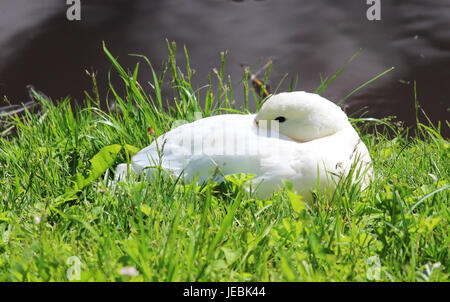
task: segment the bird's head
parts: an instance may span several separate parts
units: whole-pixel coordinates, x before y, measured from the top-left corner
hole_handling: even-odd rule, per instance
[[[271,125],[272,121],[278,121],[279,133],[292,139],[299,142],[306,142],[324,137],[329,136],[349,126],[350,124],[346,115],[339,106],[324,98],[316,94],[298,91],[299,92],[290,92],[282,93],[272,96],[265,102],[255,118],[256,125],[260,128],[265,128]]]

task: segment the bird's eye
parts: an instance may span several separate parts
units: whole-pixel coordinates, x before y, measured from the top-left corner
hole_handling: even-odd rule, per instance
[[[286,118],[282,116],[278,116],[280,117],[275,118],[275,120],[281,123],[287,120],[286,119]]]

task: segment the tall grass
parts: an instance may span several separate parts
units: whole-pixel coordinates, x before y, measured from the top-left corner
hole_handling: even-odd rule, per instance
[[[187,51],[183,50],[187,68],[181,71],[176,61],[176,43],[168,43],[169,58],[158,75],[144,56],[137,57],[144,65],[137,64],[134,70],[127,70],[103,47],[115,71],[123,79],[123,87],[110,87],[110,95],[115,101],[115,110],[102,109],[93,73],[94,92],[86,94],[86,103],[79,107],[67,98],[56,104],[36,93],[41,109],[39,114],[26,110],[22,116],[9,116],[0,143],[0,281],[64,281],[70,279],[73,255],[81,261],[80,281],[346,281],[447,281],[449,277],[449,142],[441,136],[439,127],[417,123],[419,131],[416,135],[386,120],[356,118],[352,120],[368,147],[374,163],[375,179],[366,190],[361,191],[343,180],[332,197],[317,191],[314,204],[307,204],[288,187],[268,200],[257,200],[244,189],[245,175],[228,176],[224,186],[220,187],[213,183],[185,185],[180,179],[171,179],[162,172],[153,180],[128,181],[112,190],[107,184],[117,163],[129,161],[135,151],[150,144],[155,137],[168,131],[176,120],[194,121],[194,111],[206,116],[230,112],[249,112],[249,103],[261,106],[264,96],[250,89],[248,71],[244,76],[245,100],[240,108],[233,100],[233,88],[225,70],[227,53],[222,53],[220,68],[211,74],[205,86],[206,91],[203,100],[191,84],[192,72]],[[152,90],[149,94],[138,82],[139,68],[152,69]],[[169,80],[173,90],[173,99],[168,99],[160,89]],[[121,269],[132,265],[140,273],[136,276],[126,276]],[[337,76],[322,80],[317,92],[322,92]],[[295,78],[290,85],[295,90]]]

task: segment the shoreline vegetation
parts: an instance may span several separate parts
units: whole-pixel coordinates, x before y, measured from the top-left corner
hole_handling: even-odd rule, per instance
[[[247,113],[253,101],[257,111],[264,100],[271,64],[260,78],[259,90],[252,88],[252,74],[244,70],[244,98],[242,107],[235,105],[230,77],[225,73],[226,53],[221,53],[221,64],[209,77],[202,97],[191,85],[192,74],[187,49],[183,48],[185,69],[181,70],[175,59],[176,44],[168,42],[169,60],[163,64],[163,73],[156,75],[147,57],[136,55],[153,74],[150,84],[152,92],[148,94],[138,80],[140,64],[133,70],[125,70],[104,45],[104,50],[112,65],[112,70],[123,79],[123,88],[110,86],[108,97],[115,99],[115,109],[102,108],[94,73],[87,73],[92,77],[93,91],[87,93],[83,106],[71,103],[69,97],[56,103],[31,89],[40,111],[24,107],[21,115],[7,114],[1,116],[0,157],[0,281],[322,281],[449,281],[450,272],[449,201],[450,143],[441,134],[441,127],[450,127],[447,121],[445,125],[419,122],[424,117],[416,97],[411,103],[416,109],[416,131],[401,126],[389,119],[351,118],[352,123],[369,149],[375,172],[373,182],[363,191],[346,179],[341,180],[333,194],[323,194],[319,189],[314,192],[315,202],[307,203],[288,186],[268,200],[257,200],[243,189],[248,175],[231,175],[223,185],[213,183],[184,185],[180,179],[172,179],[162,172],[151,182],[145,179],[131,180],[112,189],[107,185],[118,163],[129,162],[132,155],[166,131],[178,120],[194,121],[194,112],[201,112],[203,117],[226,113]],[[322,93],[345,69],[346,65],[332,77],[320,80],[316,93]],[[167,105],[161,88],[167,80],[171,83],[173,98]],[[389,69],[349,93],[341,104],[353,94],[393,69]],[[295,90],[295,78],[288,89]]]

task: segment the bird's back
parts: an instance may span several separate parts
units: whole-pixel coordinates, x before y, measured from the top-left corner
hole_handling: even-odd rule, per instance
[[[370,160],[366,146],[360,141],[358,133],[350,126],[333,135],[304,143],[299,143],[283,136],[279,137],[273,134],[258,133],[253,120],[255,115],[236,115],[228,114],[205,118],[176,128],[161,136],[149,146],[145,148],[133,157],[133,169],[138,172],[145,168],[158,166],[176,176],[183,174],[185,180],[189,182],[196,178],[198,182],[203,182],[210,178],[220,182],[225,174],[246,173],[255,175],[252,181],[253,188],[257,188],[257,196],[262,197],[267,197],[284,185],[284,181],[288,180],[292,182],[297,192],[305,195],[316,186],[318,178],[325,186],[333,184],[333,175],[345,174],[355,159],[360,157],[369,164]]]

